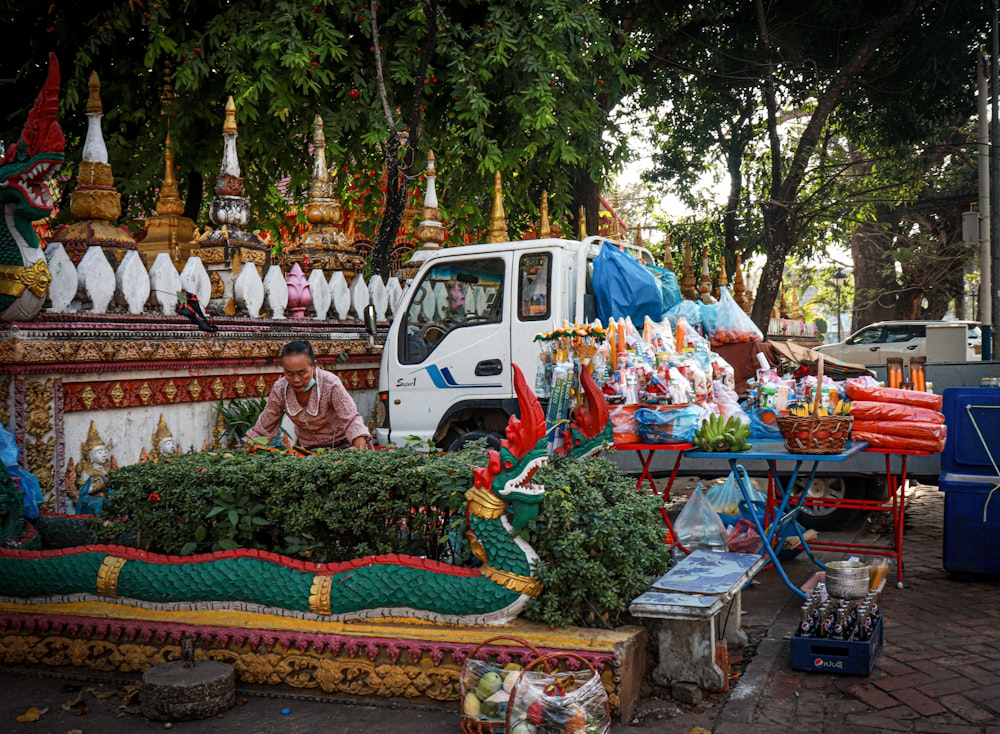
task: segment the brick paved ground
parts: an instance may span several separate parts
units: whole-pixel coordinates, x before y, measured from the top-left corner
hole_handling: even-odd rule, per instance
[[[757,732],[802,732],[806,734],[861,734],[867,732],[923,732],[1000,734],[1000,581],[993,579],[955,580],[942,566],[942,526],[945,496],[936,487],[916,486],[909,490],[904,553],[905,589],[887,585],[882,597],[885,644],[871,676],[862,677],[791,671],[788,635],[795,629],[799,603],[786,603],[759,648],[743,679],[724,704],[713,729],[718,734]]]

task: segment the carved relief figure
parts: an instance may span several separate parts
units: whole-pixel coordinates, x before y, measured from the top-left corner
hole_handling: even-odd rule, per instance
[[[152,450],[148,456],[148,460],[157,463],[162,456],[168,456],[179,453],[175,440],[165,421],[164,415],[160,414],[159,420],[157,428],[152,435]]]
[[[81,444],[81,459],[75,468],[76,472],[75,484],[78,492],[77,503],[77,512],[81,514],[99,514],[107,488],[106,474],[114,465],[110,450],[100,436],[93,421],[91,421],[86,441]]]

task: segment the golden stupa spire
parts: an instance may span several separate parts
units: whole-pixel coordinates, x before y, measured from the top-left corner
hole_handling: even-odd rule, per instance
[[[236,111],[235,104],[232,96],[230,95],[227,100],[225,107],[225,116],[223,128],[223,134],[234,134],[238,133],[235,115]]]
[[[683,267],[681,283],[681,291],[684,298],[690,300],[697,300],[699,296],[697,285],[697,281],[694,274],[690,244],[689,240],[685,239],[683,254]]]
[[[729,283],[726,268],[726,261],[724,255],[720,260],[720,266],[719,275],[717,281],[717,286],[716,295],[721,298],[721,288],[728,287]]]
[[[674,269],[674,265],[671,248],[671,237],[668,229],[665,233],[664,256],[664,268],[673,271]]]
[[[156,209],[156,213],[161,216],[169,214],[181,215],[184,211],[184,202],[180,197],[178,184],[174,174],[174,160],[171,148],[171,137],[169,131],[166,136],[164,157],[165,167],[163,181],[159,193]]]
[[[637,247],[643,247],[644,245],[642,233],[642,225],[640,224],[636,229],[636,243],[635,243]]]
[[[509,239],[503,204],[502,191],[502,178],[499,170],[495,172],[493,201],[487,239],[487,243],[507,242]]]
[[[715,303],[717,299],[712,295],[712,284],[710,274],[707,247],[703,247],[702,257],[701,276],[699,284],[700,298],[704,304],[708,304]]]
[[[539,235],[539,238],[548,238],[551,236],[551,232],[549,220],[548,203],[548,195],[546,189],[541,192]]]
[[[579,208],[578,227],[578,239],[582,241],[587,238],[586,217],[586,212],[585,208],[582,204]]]
[[[747,291],[742,271],[741,254],[737,251],[736,256],[734,275],[733,295],[734,299],[744,312],[749,313],[751,300],[750,295]]]

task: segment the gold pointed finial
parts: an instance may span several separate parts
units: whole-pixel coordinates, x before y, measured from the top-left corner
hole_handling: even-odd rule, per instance
[[[586,212],[585,208],[582,204],[579,208],[578,225],[578,239],[582,241],[587,238],[586,216]]]
[[[184,202],[180,197],[178,185],[174,173],[174,160],[171,147],[171,137],[169,132],[166,137],[164,157],[165,165],[163,182],[160,189],[156,207],[157,215],[164,216],[169,214],[182,215],[184,210]]]
[[[712,284],[710,274],[707,247],[703,247],[702,257],[701,276],[699,283],[700,298],[702,302],[708,304],[715,303],[716,300],[712,293]]]
[[[103,114],[103,108],[100,93],[100,82],[96,71],[92,71],[88,81],[89,93],[86,109],[86,114]]]
[[[237,134],[237,128],[235,115],[236,111],[235,104],[232,96],[229,96],[225,106],[225,119],[223,127],[223,134]]]
[[[431,176],[436,176],[436,160],[434,155],[433,150],[428,150],[426,175]]]
[[[718,287],[724,287],[729,285],[728,277],[726,267],[726,261],[724,255],[720,260],[720,266],[719,275],[717,281]]]
[[[642,225],[640,224],[636,229],[636,247],[643,247],[644,245],[642,233]]]
[[[697,284],[697,280],[694,274],[690,243],[689,239],[685,239],[683,255],[683,267],[681,285],[682,294],[685,299],[692,300],[698,299],[699,295]]]
[[[544,239],[551,237],[551,232],[549,220],[548,203],[548,195],[546,190],[543,190],[541,195],[540,214],[539,237]]]
[[[501,173],[498,169],[495,173],[493,202],[487,239],[487,243],[507,242],[509,239],[503,204],[502,191],[502,180]]]
[[[735,262],[734,274],[733,295],[734,299],[744,312],[750,313],[750,294],[746,291],[745,283],[742,271],[741,254],[737,251]]]
[[[671,248],[671,238],[669,230],[665,230],[664,257],[664,268],[668,270],[674,270],[674,263]]]

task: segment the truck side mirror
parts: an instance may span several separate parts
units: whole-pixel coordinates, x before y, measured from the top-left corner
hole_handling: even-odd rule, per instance
[[[377,329],[376,314],[374,305],[369,304],[364,308],[363,317],[366,331],[371,337],[375,337],[377,333]]]

